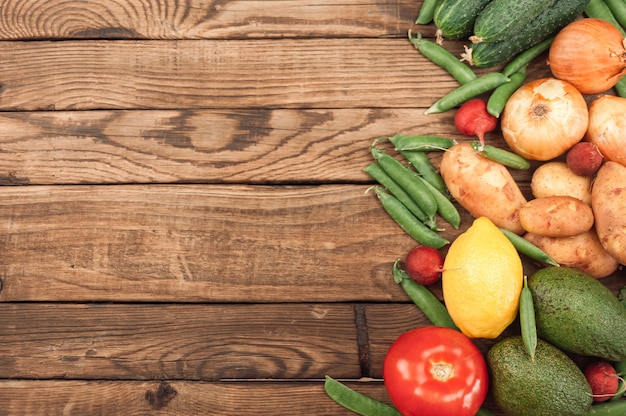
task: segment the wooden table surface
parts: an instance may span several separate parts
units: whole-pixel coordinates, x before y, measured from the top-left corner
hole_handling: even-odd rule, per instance
[[[421,0],[308,0],[3,0],[0,10],[0,342],[0,415],[350,415],[323,393],[323,377],[328,374],[375,398],[388,401],[381,378],[383,355],[400,333],[429,323],[393,281],[390,266],[416,244],[385,213],[374,196],[364,192],[373,182],[362,170],[372,161],[368,148],[374,138],[397,134],[437,134],[466,141],[453,130],[453,112],[425,116],[424,109],[458,85],[447,73],[422,57],[407,40],[408,29],[433,37],[433,27],[414,26]],[[604,280],[615,291],[625,284],[623,271]],[[472,222],[464,211],[462,230],[448,229],[444,234],[452,239]],[[549,73],[542,61],[529,70],[535,78]],[[527,195],[530,172],[515,174]],[[503,145],[500,135],[491,133],[489,143]],[[462,51],[462,42],[448,42],[448,49]],[[477,341],[484,350],[494,341]],[[490,398],[486,406],[497,412]]]

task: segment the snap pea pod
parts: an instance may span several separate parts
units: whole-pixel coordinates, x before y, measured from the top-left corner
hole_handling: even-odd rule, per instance
[[[510,82],[511,79],[499,72],[492,72],[481,76],[458,87],[445,95],[428,108],[424,114],[440,113],[456,107],[474,97],[492,90],[505,83]]]
[[[526,349],[531,358],[534,362],[537,343],[537,335],[533,297],[531,292],[527,285],[527,277],[524,275],[524,283],[520,297],[519,309],[521,333],[522,339]]]
[[[420,221],[394,196],[386,192],[380,186],[374,186],[373,188],[384,209],[395,222],[408,234],[417,241],[422,244],[430,246],[439,249],[449,243],[449,241],[425,225]]]
[[[608,7],[616,20],[622,27],[626,27],[626,2],[623,0],[604,0],[604,2]]]
[[[510,75],[510,82],[501,85],[494,89],[494,90],[489,97],[487,103],[487,112],[497,118],[499,118],[509,98],[522,84],[526,78],[526,72],[525,67],[520,70]]]
[[[500,227],[500,230],[509,240],[517,250],[519,252],[538,262],[558,267],[560,265],[545,252],[535,245],[522,237],[510,231]]]
[[[621,400],[610,401],[602,403],[595,404],[591,406],[591,409],[587,413],[587,415],[594,416],[621,416],[626,415],[626,400],[620,399]]]
[[[363,170],[367,173],[381,185],[385,188],[413,213],[418,220],[422,221],[425,225],[434,230],[437,230],[436,222],[425,213],[413,200],[393,179],[388,176],[378,163],[372,163]]]
[[[506,166],[516,169],[526,170],[530,168],[530,163],[522,157],[512,152],[489,145],[484,145],[479,142],[472,142],[471,145],[474,150],[479,152],[487,158]]]
[[[431,184],[424,178],[420,177],[419,179],[423,181],[425,185],[432,193],[437,203],[438,208],[437,211],[442,218],[452,225],[455,229],[459,228],[461,220],[460,214],[459,212],[449,198],[448,195],[444,194]]]
[[[440,136],[424,135],[409,136],[403,135],[396,135],[390,138],[390,140],[394,145],[396,150],[401,151],[405,150],[414,151],[442,151],[448,149],[458,142],[454,140]]]
[[[327,375],[325,377],[324,389],[327,395],[337,403],[343,407],[362,416],[402,416],[394,407],[356,391]]]
[[[481,407],[478,411],[475,416],[494,416],[493,412],[483,407]]]
[[[425,152],[417,151],[401,151],[401,153],[405,158],[415,169],[421,176],[427,182],[434,187],[441,193],[448,196],[448,191],[442,176],[437,172]]]
[[[400,285],[408,296],[430,321],[434,325],[459,330],[452,320],[444,304],[425,286],[419,284],[412,280],[404,270],[400,266],[399,261],[395,261],[392,270],[394,281]]]
[[[525,50],[514,58],[503,68],[502,73],[506,76],[510,76],[523,69],[534,59],[549,48],[554,40],[555,36],[551,36]]]
[[[415,23],[422,25],[426,25],[432,22],[434,15],[435,11],[441,0],[424,0],[419,10]]]
[[[381,167],[413,200],[426,214],[430,218],[434,218],[437,210],[436,202],[430,192],[420,181],[416,180],[414,172],[390,155],[372,145],[371,152],[375,160],[377,160]]]
[[[445,70],[461,84],[466,84],[478,78],[470,67],[446,49],[434,42],[422,38],[421,34],[418,33],[416,37],[412,37],[410,29],[408,35],[409,40],[418,51],[429,60]]]

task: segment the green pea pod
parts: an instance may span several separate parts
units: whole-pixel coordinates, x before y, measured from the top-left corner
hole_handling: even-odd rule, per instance
[[[436,188],[423,178],[418,178],[423,181],[426,187],[428,187],[434,196],[438,206],[437,211],[442,218],[452,225],[455,229],[459,228],[461,220],[460,214],[454,205],[446,195],[442,193]]]
[[[417,151],[401,151],[401,153],[405,158],[414,168],[428,184],[435,188],[442,194],[448,197],[449,193],[442,176],[436,171],[425,152]]]
[[[425,135],[410,136],[402,135],[396,135],[388,139],[394,144],[396,150],[401,151],[443,151],[458,143],[455,140],[439,136]]]
[[[623,0],[604,0],[604,2],[608,7],[618,23],[623,27],[626,27],[626,2]]]
[[[558,267],[560,265],[546,253],[538,247],[529,241],[518,235],[510,231],[500,227],[500,230],[509,240],[517,250],[519,252],[538,262]]]
[[[510,75],[510,82],[501,85],[494,90],[487,101],[487,112],[497,118],[499,118],[509,98],[522,84],[526,78],[526,72],[524,67],[523,69]]]
[[[621,400],[610,401],[602,403],[595,404],[591,406],[591,409],[587,413],[587,415],[594,416],[621,416],[626,415],[626,400],[621,399]]]
[[[372,187],[385,210],[389,215],[399,226],[419,243],[439,249],[450,242],[429,228],[420,221],[394,196],[386,192],[378,186]]]
[[[423,38],[419,32],[416,37],[412,37],[410,30],[408,36],[410,42],[422,55],[440,67],[444,69],[461,84],[466,84],[478,78],[471,68],[442,46],[436,43]]]
[[[363,416],[402,416],[394,407],[365,395],[350,388],[344,384],[326,375],[325,380],[324,387],[326,394],[338,404],[351,411]]]
[[[466,83],[453,90],[441,98],[425,111],[426,114],[440,113],[454,108],[474,97],[492,90],[505,83],[510,82],[510,78],[498,72],[491,72]]]
[[[524,284],[521,292],[519,309],[521,333],[522,339],[526,349],[531,358],[534,362],[537,343],[537,335],[535,317],[534,304],[532,294],[527,285],[527,277],[524,275]]]
[[[412,280],[405,271],[400,268],[399,261],[395,261],[392,270],[394,281],[400,284],[404,291],[414,303],[430,321],[434,325],[448,328],[458,330],[458,327],[454,323],[445,306],[427,287],[419,284]]]
[[[435,11],[441,0],[424,0],[419,10],[415,23],[422,25],[426,25],[432,22],[434,15]]]
[[[514,58],[503,68],[502,73],[506,76],[512,76],[515,72],[525,71],[525,67],[534,59],[549,48],[554,40],[554,36],[552,36],[547,38],[535,45],[525,50]]]
[[[471,145],[474,150],[480,153],[487,158],[508,167],[516,169],[526,170],[530,168],[530,163],[522,157],[512,152],[489,145],[484,145],[479,142],[472,142]]]
[[[401,202],[421,221],[431,229],[437,230],[436,222],[425,213],[413,200],[393,179],[388,176],[378,163],[372,163],[363,170],[367,173],[381,185],[384,187]]]
[[[430,192],[420,181],[416,180],[414,172],[393,157],[387,154],[382,150],[377,149],[375,146],[371,146],[371,153],[378,162],[387,175],[393,179],[414,201],[426,214],[430,218],[434,218],[437,210],[437,204]]]

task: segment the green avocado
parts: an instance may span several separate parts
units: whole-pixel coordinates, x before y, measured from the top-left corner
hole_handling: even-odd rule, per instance
[[[495,402],[508,416],[543,416],[550,415],[569,416],[586,415],[592,403],[592,391],[582,371],[564,352],[544,341],[538,340],[534,362],[527,352],[521,336],[512,336],[499,341],[491,347],[487,354],[487,363],[489,368],[491,388]]]
[[[548,267],[535,272],[528,280],[528,286],[532,292],[536,318],[537,333],[540,338],[567,352],[602,358],[611,361],[621,361],[626,359],[626,309],[612,292],[598,280],[576,269],[565,267]]]

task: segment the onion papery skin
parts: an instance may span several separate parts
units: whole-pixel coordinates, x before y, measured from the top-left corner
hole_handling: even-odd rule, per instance
[[[602,95],[592,101],[589,107],[589,124],[585,139],[597,146],[606,161],[614,161],[626,167],[626,98],[609,95]]]
[[[626,40],[618,29],[609,22],[596,18],[581,18],[565,26],[556,36],[549,50],[548,63],[553,76],[571,83],[583,94],[596,94],[604,92],[613,87],[626,72]]]
[[[583,139],[588,127],[588,107],[583,95],[573,86],[565,81],[549,77],[535,80],[520,87],[508,100],[501,116],[501,128],[503,136],[509,147],[516,153],[530,160],[545,161],[553,159],[561,155]]]

